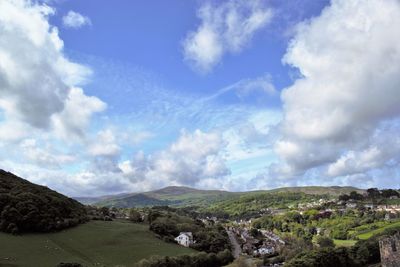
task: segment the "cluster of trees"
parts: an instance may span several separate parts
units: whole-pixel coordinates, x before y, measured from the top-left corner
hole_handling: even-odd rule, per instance
[[[357,201],[368,200],[387,199],[393,197],[400,197],[400,193],[397,191],[393,189],[384,189],[380,190],[376,188],[368,188],[365,195],[359,193],[355,191],[350,192],[350,194],[343,194],[339,196],[339,200],[347,201],[350,200],[355,200]]]
[[[190,255],[185,255],[173,257],[153,257],[149,259],[145,259],[140,261],[136,266],[139,267],[174,267],[178,266],[183,267],[217,267],[224,266],[232,262],[234,258],[229,250],[225,250],[218,253],[209,253],[201,252],[196,254]]]
[[[360,240],[352,247],[347,248],[341,247],[340,248],[328,247],[301,252],[285,264],[285,266],[292,267],[305,267],[330,266],[334,267],[338,266],[351,267],[360,267],[380,263],[380,258],[379,245],[378,240],[384,236],[390,236],[400,231],[400,228],[392,228],[394,229],[389,229],[380,234],[374,236],[367,240]]]
[[[108,221],[112,221],[113,218],[115,218],[108,207],[101,207],[91,206],[87,205],[86,208],[87,213],[90,220],[97,220]]]
[[[316,195],[307,194],[299,192],[284,192],[272,193],[259,192],[251,194],[247,194],[240,197],[218,202],[204,209],[203,211],[212,213],[221,213],[228,214],[232,218],[238,218],[236,217],[244,218],[249,214],[249,218],[259,214],[260,210],[266,207],[275,208],[285,208],[289,205],[311,201],[316,198],[325,198],[328,196],[320,195],[316,196]]]
[[[222,226],[218,224],[205,226],[200,220],[196,220],[186,216],[177,214],[172,208],[161,209],[158,207],[154,207],[149,212],[147,218],[150,225],[150,230],[157,234],[159,237],[168,242],[175,242],[174,239],[181,232],[192,232],[193,236],[196,241],[191,247],[197,250],[204,251],[209,253],[213,252],[216,253],[230,248],[229,238],[226,232]]]
[[[0,170],[0,231],[7,232],[15,234],[25,232],[46,232],[59,230],[85,222],[88,220],[86,211],[84,206],[78,202],[54,191],[46,187],[37,185],[29,182],[8,172]]]

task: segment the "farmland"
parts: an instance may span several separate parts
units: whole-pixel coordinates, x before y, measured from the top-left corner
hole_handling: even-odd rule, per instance
[[[148,258],[153,255],[167,256],[172,256],[192,253],[195,251],[170,243],[166,243],[155,237],[153,233],[148,230],[148,225],[119,221],[106,222],[100,221],[93,221],[71,229],[56,233],[36,234],[28,234],[20,236],[15,236],[8,234],[0,233],[0,266],[32,266],[53,267],[62,262],[76,262],[84,265],[97,266],[132,266],[141,259]]]

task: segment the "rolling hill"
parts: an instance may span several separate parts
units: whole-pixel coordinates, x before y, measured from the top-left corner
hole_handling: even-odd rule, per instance
[[[337,186],[327,187],[314,186],[300,187],[290,187],[266,190],[243,192],[231,192],[219,190],[201,190],[188,187],[178,186],[170,186],[168,187],[152,191],[137,193],[125,194],[121,194],[113,196],[104,196],[96,198],[75,198],[85,204],[92,204],[98,206],[112,206],[124,208],[129,207],[136,207],[155,206],[166,205],[178,207],[187,206],[198,206],[203,207],[218,203],[229,201],[238,201],[246,197],[250,197],[254,195],[274,194],[285,193],[299,193],[307,195],[322,195],[337,196],[341,194],[348,193],[352,191],[363,192],[364,190],[352,187],[341,187]]]

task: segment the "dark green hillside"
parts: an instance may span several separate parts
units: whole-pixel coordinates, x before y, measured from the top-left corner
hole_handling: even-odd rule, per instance
[[[60,230],[69,227],[74,226],[87,220],[86,213],[84,206],[78,202],[54,191],[46,187],[37,185],[23,179],[3,170],[0,170],[0,231],[12,233],[31,232],[46,232]]]

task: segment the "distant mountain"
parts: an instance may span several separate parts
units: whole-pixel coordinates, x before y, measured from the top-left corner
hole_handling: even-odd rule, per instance
[[[83,222],[87,219],[85,207],[77,201],[56,192],[46,187],[37,185],[32,183],[4,170],[0,170],[0,231],[13,233],[30,232],[45,232],[59,230],[76,225]]]
[[[109,207],[113,206],[122,208],[131,207],[160,206],[160,205],[179,206],[194,206],[192,205],[200,206],[217,201],[227,199],[231,196],[237,195],[238,193],[216,190],[200,190],[192,188],[180,186],[169,186],[169,187],[147,192],[126,194],[122,194],[114,196],[105,196],[97,198],[75,198],[78,200],[88,203],[88,199],[91,204],[98,206],[105,206]]]
[[[337,186],[327,187],[312,186],[302,187],[289,187],[270,190],[266,190],[243,192],[231,192],[219,190],[201,190],[188,187],[178,186],[171,186],[152,191],[137,193],[114,195],[116,196],[106,196],[95,198],[75,198],[85,204],[93,204],[98,206],[133,207],[158,206],[160,205],[179,206],[204,206],[230,200],[240,199],[240,197],[251,196],[255,194],[266,194],[283,193],[287,192],[292,193],[303,193],[309,195],[324,195],[337,196],[341,194],[348,193],[352,191],[363,192],[363,190],[352,187],[341,187]]]

